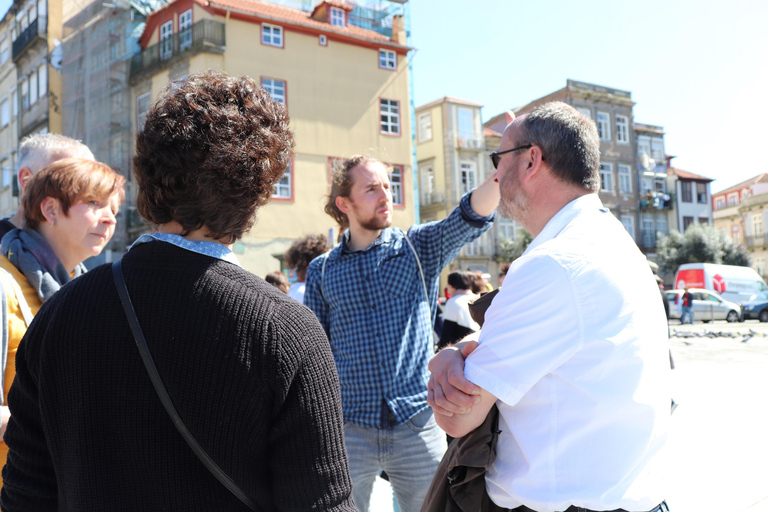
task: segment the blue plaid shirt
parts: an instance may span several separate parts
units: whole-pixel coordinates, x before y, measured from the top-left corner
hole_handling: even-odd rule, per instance
[[[392,423],[400,425],[427,407],[427,365],[433,349],[432,327],[439,293],[439,276],[442,269],[456,257],[461,247],[477,238],[491,226],[495,216],[481,217],[472,211],[467,193],[459,205],[445,220],[410,227],[408,236],[419,256],[428,292],[426,298],[415,257],[405,238],[405,233],[397,228],[386,228],[371,246],[361,251],[351,251],[347,245],[349,233],[345,233],[344,240],[330,252],[313,260],[308,269],[304,304],[314,311],[329,337],[341,384],[344,420],[365,427],[385,427]],[[323,260],[327,258],[325,273],[322,277]]]

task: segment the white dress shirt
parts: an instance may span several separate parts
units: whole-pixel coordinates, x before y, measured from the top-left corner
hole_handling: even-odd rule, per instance
[[[469,309],[469,303],[479,297],[471,293],[456,294],[447,301],[442,315],[444,321],[452,321],[459,325],[476,331],[480,330],[480,326],[472,318]]]
[[[664,311],[648,263],[620,222],[603,206],[596,194],[588,194],[569,203],[551,219],[520,259],[513,262],[502,289],[487,312],[478,347],[466,360],[466,378],[497,396],[501,429],[496,459],[485,479],[490,497],[499,506],[513,508],[523,505],[540,512],[561,511],[572,505],[595,510],[624,509],[634,511],[650,510],[665,499],[663,451],[670,413],[668,338]]]
[[[305,293],[306,283],[297,281],[290,286],[288,293],[288,296],[292,298],[302,304],[303,304],[304,295]]]

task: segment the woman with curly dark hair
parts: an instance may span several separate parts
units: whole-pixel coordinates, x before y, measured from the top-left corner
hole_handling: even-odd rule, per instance
[[[242,268],[229,247],[252,227],[257,209],[266,203],[288,164],[293,142],[287,111],[250,78],[208,72],[170,85],[147,115],[144,128],[137,138],[134,171],[139,188],[136,204],[139,213],[152,224],[155,232],[140,236],[117,267],[101,266],[63,288],[44,304],[21,345],[16,359],[17,377],[8,399],[12,415],[5,438],[10,450],[0,502],[3,511],[40,510],[180,510],[190,511],[299,510],[354,511],[344,442],[338,378],[327,337],[312,312]],[[180,434],[154,389],[136,345],[117,291],[122,274],[152,359],[183,423],[205,452],[243,493],[242,502],[209,472]]]
[[[288,291],[288,295],[303,304],[303,300],[305,289],[306,274],[310,263],[312,260],[330,250],[328,239],[324,234],[309,234],[295,241],[285,253],[284,258],[286,265],[290,268],[295,269],[297,278]]]

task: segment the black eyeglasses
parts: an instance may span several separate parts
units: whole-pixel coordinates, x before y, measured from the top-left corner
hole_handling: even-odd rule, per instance
[[[498,164],[500,160],[500,156],[504,154],[520,150],[527,149],[531,148],[534,145],[530,144],[526,144],[521,146],[506,150],[498,152],[494,152],[490,154],[490,158],[495,169],[497,169]]]

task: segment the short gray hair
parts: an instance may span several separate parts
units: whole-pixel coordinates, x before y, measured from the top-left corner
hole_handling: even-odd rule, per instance
[[[595,123],[569,105],[562,102],[550,102],[536,108],[522,120],[520,132],[521,140],[515,142],[519,145],[534,144],[541,148],[545,161],[555,175],[567,183],[571,183],[591,192],[597,192],[600,188],[600,148],[598,134]]]
[[[90,149],[82,142],[60,134],[33,134],[22,139],[19,148],[19,155],[17,163],[17,171],[25,167],[36,173],[54,161],[64,158],[77,158],[89,160],[95,160],[94,156]]]

